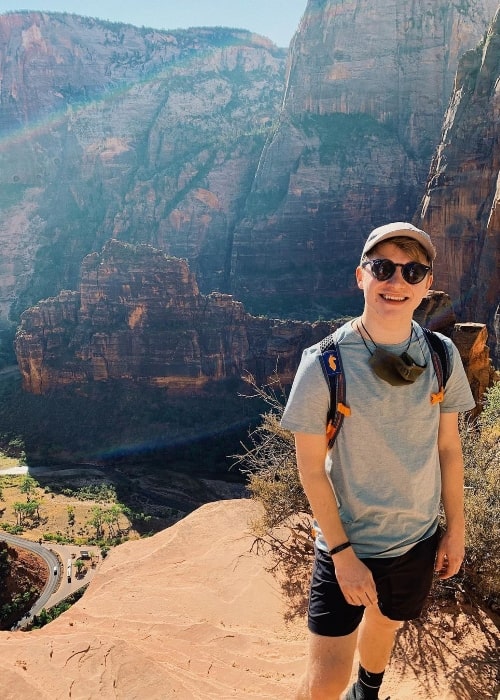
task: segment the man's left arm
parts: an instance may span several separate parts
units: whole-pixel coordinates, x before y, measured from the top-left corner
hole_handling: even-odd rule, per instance
[[[440,541],[437,554],[435,567],[440,579],[450,578],[458,572],[462,564],[465,552],[464,482],[464,472],[463,459],[460,436],[458,426],[458,413],[441,413],[438,437],[438,446],[442,483],[441,494],[446,520],[446,531]]]

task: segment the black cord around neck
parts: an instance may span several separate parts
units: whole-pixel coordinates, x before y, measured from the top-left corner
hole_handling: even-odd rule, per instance
[[[378,347],[370,334],[366,328],[361,318],[359,318],[359,322],[364,331],[368,337],[375,347],[376,350]],[[411,331],[408,343],[404,351],[402,352],[406,353],[410,347],[413,335],[414,330],[413,323],[411,326]],[[372,357],[373,353],[368,346],[364,337],[362,333],[360,333],[361,337],[366,348]],[[418,339],[418,334],[417,337]]]

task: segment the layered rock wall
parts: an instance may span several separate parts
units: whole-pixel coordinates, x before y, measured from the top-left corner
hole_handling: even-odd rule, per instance
[[[132,246],[113,240],[107,243],[100,254],[95,253],[84,258],[79,292],[64,291],[56,298],[47,299],[24,313],[16,337],[16,352],[25,390],[41,395],[57,387],[112,380],[126,380],[140,385],[162,387],[187,394],[202,388],[209,382],[252,375],[259,386],[278,379],[283,386],[291,384],[303,350],[327,335],[341,323],[285,321],[252,316],[232,296],[219,293],[202,295],[186,261],[169,256],[147,245]],[[451,336],[459,348],[478,404],[494,377],[488,350],[486,328],[481,324],[457,324],[448,295],[441,292],[430,292],[414,316],[420,323]]]
[[[101,254],[94,253],[84,258],[79,292],[62,292],[58,297],[46,299],[24,313],[16,337],[16,352],[25,390],[39,394],[59,386],[117,379],[188,392],[201,388],[208,382],[251,374],[260,385],[277,376],[285,383],[290,383],[297,367],[302,349],[328,334],[333,326],[325,322],[315,324],[259,318],[246,313],[242,305],[230,296],[218,293],[202,296],[186,261],[169,256],[146,245],[133,246],[113,240],[107,243]]]
[[[500,143],[499,135],[500,105],[500,8],[482,44],[461,58],[452,96],[446,115],[440,144],[433,160],[426,192],[414,222],[430,233],[436,245],[438,253],[435,269],[435,281],[450,294],[459,318],[481,321],[487,324],[491,334],[495,335],[495,314],[500,298]],[[493,347],[494,360],[500,366],[500,357]]]
[[[412,219],[422,194],[432,154],[439,140],[442,119],[449,100],[460,55],[479,43],[497,7],[496,0],[459,3],[384,0],[376,3],[366,1],[311,0],[291,46],[284,104],[277,130],[266,143],[243,220],[236,231],[233,249],[232,292],[252,310],[267,308],[278,314],[296,314],[298,299],[311,318],[321,313],[330,315],[357,310],[353,271],[365,237],[374,226],[392,221]],[[254,279],[262,280],[262,285],[254,287]]]

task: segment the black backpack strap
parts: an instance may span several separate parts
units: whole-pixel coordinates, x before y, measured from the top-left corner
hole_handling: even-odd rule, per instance
[[[436,334],[425,327],[421,327],[425,338],[429,346],[434,367],[440,390],[438,394],[431,394],[431,402],[436,403],[443,400],[444,395],[444,391],[451,372],[451,362],[447,347],[441,338]]]
[[[346,385],[341,356],[335,333],[324,338],[320,343],[320,360],[324,375],[330,389],[330,400],[329,407],[326,419],[326,432],[329,450],[333,445],[337,435],[342,425],[344,417],[350,415],[350,410],[346,405]]]

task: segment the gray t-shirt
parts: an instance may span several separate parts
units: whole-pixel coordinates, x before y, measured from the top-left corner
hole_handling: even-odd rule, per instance
[[[346,378],[346,403],[352,414],[344,420],[333,447],[327,454],[325,467],[334,491],[343,525],[357,555],[361,557],[394,557],[406,552],[416,543],[432,535],[437,528],[441,490],[441,480],[437,442],[440,412],[462,412],[474,408],[475,404],[457,348],[447,337],[441,337],[447,345],[452,362],[443,402],[432,405],[430,395],[439,391],[438,383],[427,342],[420,327],[414,323],[412,338],[408,353],[418,365],[428,364],[426,370],[413,384],[394,387],[375,375],[368,365],[370,354],[362,339],[348,322],[337,331],[337,339]],[[319,343],[305,350],[294,380],[281,422],[282,426],[290,431],[324,435],[329,401],[329,388],[321,367]],[[317,547],[325,551],[329,549],[316,522]],[[407,342],[398,345],[378,346],[398,354],[406,350]]]

